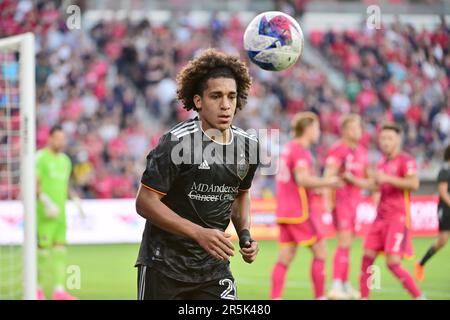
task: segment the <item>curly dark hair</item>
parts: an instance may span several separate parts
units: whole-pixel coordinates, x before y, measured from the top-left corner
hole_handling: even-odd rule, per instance
[[[198,111],[194,103],[193,99],[196,94],[201,96],[206,87],[208,79],[221,77],[232,78],[236,81],[237,91],[237,109],[241,109],[246,105],[249,90],[252,82],[247,66],[241,61],[238,56],[230,55],[225,54],[214,49],[208,49],[202,53],[199,57],[189,61],[187,65],[180,71],[176,78],[177,84],[177,97],[183,104],[185,109]]]

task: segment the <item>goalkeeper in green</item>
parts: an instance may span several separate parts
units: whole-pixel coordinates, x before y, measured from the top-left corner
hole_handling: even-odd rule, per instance
[[[71,162],[68,156],[62,152],[65,146],[66,137],[64,132],[60,126],[55,126],[51,129],[47,147],[38,151],[36,158],[37,193],[37,224],[38,246],[38,277],[39,285],[37,295],[38,300],[46,300],[42,286],[45,278],[52,277],[54,286],[52,300],[72,300],[77,299],[65,291],[66,259],[66,213],[65,206],[67,198],[70,193],[72,199],[78,208],[80,213],[83,215],[79,198],[74,191],[69,189],[69,185],[72,168]]]

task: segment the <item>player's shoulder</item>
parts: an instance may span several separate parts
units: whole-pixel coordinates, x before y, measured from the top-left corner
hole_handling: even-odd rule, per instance
[[[361,154],[366,154],[368,153],[368,149],[367,146],[363,145],[365,144],[359,143],[358,142],[357,148],[356,146],[358,152],[363,153]]]
[[[376,163],[378,167],[379,167],[385,164],[388,159],[385,155],[382,154],[379,158],[377,162]]]
[[[70,158],[66,153],[62,153],[62,156],[66,162],[71,163],[71,159]]]
[[[343,140],[338,140],[334,142],[328,150],[328,155],[335,155],[340,153],[344,153],[348,148],[346,146],[342,141]]]
[[[180,142],[188,142],[189,139],[186,139],[186,137],[189,137],[200,130],[197,122],[198,120],[197,118],[193,118],[181,122],[177,124],[161,135],[158,144],[157,148],[161,149],[161,148],[165,149],[169,148],[170,149]]]
[[[346,144],[340,139],[339,139],[333,143],[330,148],[330,150],[341,150],[346,149]]]
[[[42,159],[44,157],[48,154],[47,148],[42,148],[38,150],[37,149],[36,156],[36,160]]]
[[[312,155],[310,150],[309,149],[304,147],[295,141],[296,140],[291,140],[289,143],[289,147],[290,153],[293,157],[298,158],[312,158]]]
[[[40,162],[45,162],[50,159],[50,152],[48,148],[46,147],[39,149],[36,153],[35,157],[35,161]]]
[[[199,121],[197,117],[196,117],[181,122],[174,126],[165,133],[161,138],[173,140],[178,140],[183,137],[194,133],[199,131]]]
[[[398,157],[400,161],[405,162],[415,161],[415,157],[414,157],[410,154],[404,151],[402,151],[399,155]]]
[[[237,139],[242,139],[248,142],[258,143],[259,141],[256,135],[248,132],[244,130],[243,129],[233,125],[231,125],[230,128],[232,132],[234,137]]]

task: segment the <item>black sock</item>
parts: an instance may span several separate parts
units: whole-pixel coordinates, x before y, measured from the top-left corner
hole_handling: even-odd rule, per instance
[[[431,246],[423,257],[421,261],[420,260],[420,265],[423,266],[424,266],[427,261],[436,253],[434,246]]]

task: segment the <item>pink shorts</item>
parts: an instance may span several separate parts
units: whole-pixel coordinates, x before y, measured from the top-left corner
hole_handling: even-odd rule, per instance
[[[380,220],[375,220],[369,229],[364,242],[364,248],[378,252],[383,252],[386,254],[396,254],[405,257],[411,257],[413,254],[413,249],[410,231],[405,225],[404,223],[396,221]]]
[[[279,224],[279,241],[282,246],[287,245],[295,245],[310,246],[319,240],[322,239],[322,235],[320,231],[312,221],[309,219],[303,223],[295,224]]]

